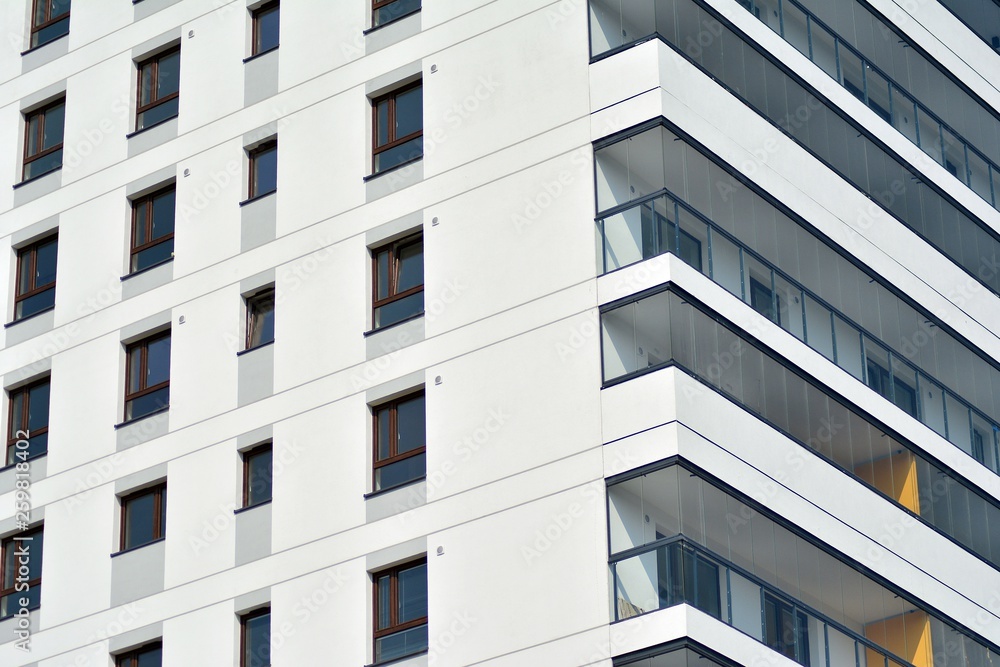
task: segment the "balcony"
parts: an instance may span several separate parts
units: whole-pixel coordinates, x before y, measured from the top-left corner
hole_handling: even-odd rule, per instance
[[[1000,657],[988,644],[938,617],[901,592],[872,579],[841,558],[701,477],[699,471],[684,462],[608,485],[614,617],[616,621],[685,603],[744,633],[794,661],[810,667],[872,667],[944,667],[955,664],[987,666]]]

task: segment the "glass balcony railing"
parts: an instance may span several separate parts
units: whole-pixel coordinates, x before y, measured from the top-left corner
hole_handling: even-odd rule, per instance
[[[682,537],[673,537],[637,554],[611,561],[615,600],[615,621],[681,604],[688,604],[756,639],[786,657],[806,666],[844,667],[851,665],[858,667],[909,667],[911,663],[885,650],[872,641],[785,595],[774,587],[746,573]]]
[[[930,110],[796,0],[737,0],[741,5],[809,59],[934,160],[995,208],[1000,187],[1000,168]]]
[[[597,220],[602,245],[604,273],[665,253],[672,253],[752,307],[756,311],[802,341],[910,415],[996,473],[1000,459],[1000,425],[893,350],[803,286],[666,190],[617,208]]]

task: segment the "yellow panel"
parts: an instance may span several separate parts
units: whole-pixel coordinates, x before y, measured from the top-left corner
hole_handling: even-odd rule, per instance
[[[865,636],[873,642],[902,657],[917,667],[933,667],[933,654],[931,642],[930,619],[926,613],[920,610],[865,625]],[[874,651],[867,648],[866,653],[869,665],[882,665],[882,658]]]
[[[916,460],[912,453],[907,450],[902,451],[880,460],[859,465],[854,470],[855,474],[915,513],[919,514],[919,496],[918,492]]]

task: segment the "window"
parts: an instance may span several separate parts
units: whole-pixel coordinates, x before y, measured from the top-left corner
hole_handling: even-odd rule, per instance
[[[161,667],[162,663],[162,642],[156,642],[120,655],[116,657],[115,667]]]
[[[383,25],[392,21],[420,10],[421,6],[421,0],[373,0],[373,17],[372,24],[373,28]]]
[[[130,272],[140,271],[173,258],[175,214],[175,189],[172,185],[167,188],[133,201],[132,208],[132,229],[130,259]]]
[[[54,306],[57,256],[57,237],[50,237],[19,250],[17,258],[17,276],[14,321],[33,315]]]
[[[764,618],[765,634],[764,643],[779,653],[805,666],[809,667],[808,625],[805,614],[766,591],[764,591]]]
[[[893,376],[890,381],[890,371],[871,358],[866,359],[867,382],[868,386],[878,393],[915,418],[917,418],[917,398],[915,390],[905,382],[902,378]]]
[[[252,55],[257,55],[279,47],[279,2],[269,2],[252,12],[253,26],[253,34]]]
[[[143,129],[177,116],[179,105],[179,80],[180,50],[178,46],[138,64],[138,86],[136,131]]]
[[[277,179],[277,141],[268,141],[249,152],[250,177],[249,186],[249,195],[250,199],[276,191]]]
[[[677,224],[669,220],[667,216],[655,209],[658,206],[662,207],[662,198],[645,203],[640,206],[643,258],[647,258],[668,252],[678,255],[681,259],[701,272],[702,268],[702,244],[696,237],[683,229],[678,230]],[[678,252],[678,240],[680,248]]]
[[[374,409],[374,490],[379,491],[401,485],[424,477],[426,473],[425,452],[426,437],[424,392],[420,392],[379,406]]]
[[[240,617],[241,636],[240,667],[267,667],[271,666],[270,651],[270,611],[269,606],[246,614]]]
[[[140,491],[121,498],[121,550],[123,551],[145,545],[164,538],[165,534],[166,502],[166,483]]]
[[[274,341],[274,317],[275,295],[274,289],[271,288],[247,298],[247,332],[246,349],[251,349]]]
[[[680,543],[676,543],[656,552],[659,588],[661,597],[668,592],[672,597],[669,601],[661,598],[661,606],[682,601],[708,614],[717,619],[721,619],[721,602],[719,570],[716,564]],[[658,539],[668,536],[657,530]]]
[[[374,644],[374,660],[376,664],[390,661],[428,650],[428,611],[426,558],[419,561],[408,563],[373,575],[375,593],[374,600],[375,623]]]
[[[22,180],[28,180],[60,168],[62,164],[65,108],[65,99],[60,99],[40,109],[25,114],[25,142]]]
[[[243,454],[243,507],[246,508],[270,501],[272,497],[272,444],[268,443],[249,450]]]
[[[416,235],[373,250],[373,328],[376,329],[394,324],[423,312],[424,306],[423,283],[424,283],[423,264],[422,235]]]
[[[0,571],[0,618],[7,618],[13,616],[21,609],[35,609],[39,607],[43,552],[43,529],[39,527],[8,538],[0,542],[0,560],[2,564]]]
[[[33,0],[31,36],[31,49],[40,46],[68,34],[69,30],[69,24],[71,0]]]
[[[423,149],[422,128],[422,82],[418,81],[373,101],[373,173],[379,173],[421,157]]]
[[[45,378],[10,392],[6,465],[10,465],[45,454],[47,450],[50,386],[49,379]]]
[[[780,300],[780,296],[773,291],[771,285],[771,279],[767,278],[760,280],[752,276],[750,278],[750,287],[751,307],[763,316],[781,326],[780,314],[782,307]]]
[[[169,373],[171,340],[169,331],[128,346],[126,352],[126,370],[125,421],[136,419],[169,406]]]

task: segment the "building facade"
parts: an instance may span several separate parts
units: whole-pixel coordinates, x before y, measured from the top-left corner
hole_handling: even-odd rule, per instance
[[[1000,20],[994,0],[305,0],[11,0],[0,5],[0,146],[0,228],[8,277],[0,358],[7,443],[0,478],[0,664],[26,667],[356,665],[671,667],[688,664],[937,667],[1000,665],[1000,213]]]

